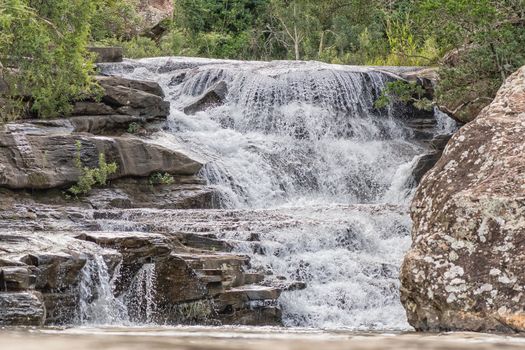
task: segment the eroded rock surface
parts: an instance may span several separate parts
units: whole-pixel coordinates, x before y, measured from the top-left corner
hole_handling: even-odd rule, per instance
[[[525,213],[525,66],[510,77],[500,90],[493,103],[482,111],[476,119],[462,128],[447,145],[442,157],[433,169],[425,175],[416,193],[412,206],[413,232],[413,244],[405,259],[401,275],[402,284],[401,295],[410,322],[417,330],[525,331]]]

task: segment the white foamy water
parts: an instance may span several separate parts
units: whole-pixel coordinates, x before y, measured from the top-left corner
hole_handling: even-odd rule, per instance
[[[402,257],[410,243],[407,207],[414,190],[410,176],[416,157],[427,151],[414,138],[413,133],[404,123],[406,111],[403,106],[391,106],[379,112],[372,105],[392,76],[369,68],[331,65],[314,62],[247,62],[176,58],[156,58],[104,66],[105,73],[158,81],[163,88],[172,107],[167,130],[156,135],[156,142],[188,151],[206,162],[200,175],[218,189],[224,209],[259,210],[255,221],[250,221],[239,214],[239,220],[248,220],[245,229],[228,230],[217,223],[215,234],[236,242],[236,250],[251,255],[253,266],[260,266],[273,276],[306,282],[305,290],[284,292],[280,300],[286,325],[295,326],[367,329],[404,329],[408,327],[399,296],[398,272]],[[185,113],[184,109],[213,87],[220,89],[227,88],[223,103],[192,114]],[[444,133],[453,127],[440,114],[435,133]],[[257,233],[257,242],[246,242],[247,235]],[[279,219],[287,221],[288,225],[279,225]]]
[[[114,297],[114,279],[111,279],[106,263],[101,255],[96,255],[90,257],[81,271],[81,278],[79,286],[79,320],[80,324],[91,324],[106,325],[117,324],[121,325],[129,322],[127,307],[120,298]],[[115,278],[119,275],[118,268],[114,273]]]
[[[156,286],[155,263],[145,263],[135,275],[128,290],[125,294],[124,298],[128,307],[128,312],[132,314],[136,320],[138,320],[143,324],[151,324],[154,322],[154,318],[157,307],[157,302],[155,290]]]

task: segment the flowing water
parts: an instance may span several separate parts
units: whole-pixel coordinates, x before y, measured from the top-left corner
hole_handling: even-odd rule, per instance
[[[102,69],[106,73],[160,82],[171,105],[171,114],[165,131],[155,135],[156,142],[185,151],[206,162],[200,175],[219,192],[222,211],[209,211],[208,230],[235,243],[235,250],[250,255],[253,264],[276,278],[304,281],[307,287],[303,290],[284,292],[280,299],[285,326],[363,329],[408,329],[405,314],[399,300],[398,272],[403,255],[410,244],[410,220],[406,211],[414,189],[411,173],[416,158],[428,151],[405,124],[407,109],[395,104],[379,111],[373,107],[374,102],[389,81],[394,79],[391,74],[368,68],[330,65],[313,62],[246,62],[172,58],[158,58],[107,65]],[[207,109],[193,113],[188,107],[212,89],[225,98],[222,104],[209,104]],[[435,134],[450,132],[454,126],[446,116],[436,111]],[[172,225],[179,228],[195,229],[193,222],[173,218]],[[148,288],[147,271],[142,271],[136,289]],[[154,302],[146,297],[141,307],[153,312]],[[237,227],[231,228],[231,216],[236,217]],[[228,218],[229,225],[221,225],[222,218]]]

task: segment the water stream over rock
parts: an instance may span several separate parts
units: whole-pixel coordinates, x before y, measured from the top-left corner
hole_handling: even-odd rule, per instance
[[[373,104],[385,86],[413,68],[356,67],[307,62],[246,62],[183,58],[157,58],[101,65],[99,80],[105,92],[101,100],[77,102],[74,116],[50,121],[26,120],[0,127],[0,301],[0,325],[121,325],[262,325],[369,330],[405,330],[409,328],[399,297],[399,266],[411,240],[408,206],[417,183],[439,157],[455,125],[440,111],[421,111],[399,101],[379,110]],[[119,169],[109,177],[109,182],[74,200],[63,193],[82,176],[76,165],[76,154],[85,167],[95,168],[101,153]]]
[[[450,132],[454,126],[439,110],[420,118],[425,130],[413,126],[415,111],[403,105],[393,105],[379,111],[372,106],[387,82],[395,79],[391,72],[378,69],[329,65],[313,62],[244,62],[195,59],[160,58],[105,65],[102,72],[133,78],[154,80],[161,85],[172,107],[165,132],[158,135],[155,141],[167,147],[176,147],[205,161],[200,175],[217,190],[218,200],[223,210],[161,213],[151,212],[129,212],[118,220],[106,220],[103,227],[115,230],[141,230],[140,215],[184,232],[208,232],[231,243],[235,251],[250,256],[254,272],[263,272],[274,285],[280,281],[297,281],[285,287],[279,300],[285,326],[340,327],[371,329],[406,329],[407,325],[404,311],[399,301],[398,265],[410,243],[407,206],[413,192],[412,169],[419,156],[429,151],[424,142],[439,134]],[[150,311],[155,304],[145,295],[142,307]],[[147,286],[149,277],[135,283]]]

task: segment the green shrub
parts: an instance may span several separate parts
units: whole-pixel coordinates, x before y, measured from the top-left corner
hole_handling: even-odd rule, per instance
[[[151,186],[158,185],[169,185],[174,183],[174,178],[171,174],[164,172],[165,173],[160,172],[156,172],[152,174],[151,174],[149,178],[149,183]]]
[[[81,174],[76,184],[67,190],[69,193],[76,197],[83,195],[87,195],[95,185],[105,186],[107,182],[108,176],[115,173],[118,168],[117,164],[114,162],[108,164],[106,161],[104,152],[99,154],[98,164],[98,168],[91,168],[84,166],[81,160],[81,142],[77,141],[76,145],[77,149],[77,154],[75,160],[75,166],[80,170]]]
[[[125,57],[137,59],[142,58],[149,57],[162,56],[162,51],[157,45],[155,41],[149,38],[145,37],[138,36],[133,38],[129,41],[122,41],[121,45],[123,48],[123,53]]]
[[[94,70],[92,55],[88,53],[86,48],[90,34],[89,20],[94,12],[97,1],[73,1],[67,0],[41,1],[19,0],[1,0],[0,5],[0,61],[7,67],[15,67],[17,72],[8,79],[9,89],[6,98],[15,99],[30,95],[33,101],[32,109],[38,116],[46,118],[56,117],[71,112],[72,108],[71,101],[85,97],[95,91],[97,86],[92,77]]]
[[[141,127],[139,123],[135,122],[131,122],[128,127],[127,132],[131,134],[134,134],[138,132],[140,128]]]
[[[414,82],[409,82],[401,80],[387,83],[385,88],[374,104],[375,108],[383,108],[393,102],[413,103],[416,108],[427,110],[431,109],[433,105],[432,101],[425,97],[425,91],[422,86]]]

